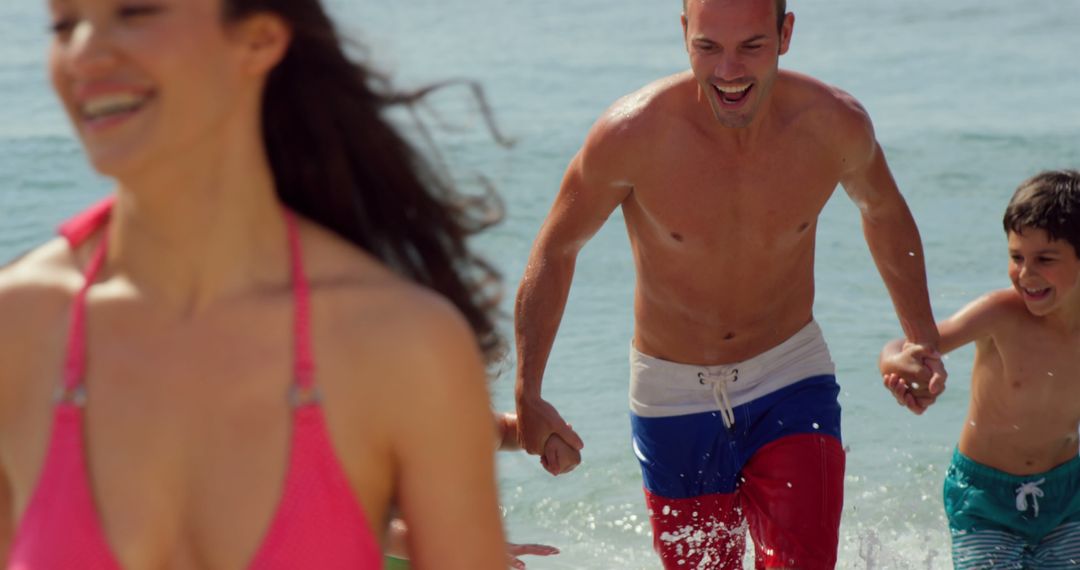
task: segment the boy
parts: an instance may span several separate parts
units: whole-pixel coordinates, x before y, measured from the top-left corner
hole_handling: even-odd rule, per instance
[[[1080,463],[1077,432],[1080,418],[1080,171],[1043,172],[1019,186],[1003,216],[1010,257],[1009,274],[1013,288],[992,292],[976,300],[939,325],[941,352],[948,352],[972,341],[976,346],[969,413],[944,484],[944,504],[951,531],[954,568],[1054,568],[1080,565]],[[919,415],[937,398],[923,388],[930,373],[924,362],[937,360],[941,356],[916,345],[893,341],[883,349],[880,365],[885,385],[901,403]]]

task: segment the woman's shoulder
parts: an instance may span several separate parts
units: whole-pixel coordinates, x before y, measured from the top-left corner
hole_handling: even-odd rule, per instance
[[[312,331],[318,378],[322,387],[331,424],[338,426],[337,436],[357,449],[368,447],[395,455],[401,450],[423,448],[416,441],[469,420],[478,413],[490,430],[486,376],[476,337],[463,315],[446,298],[393,272],[374,257],[354,247],[314,240],[305,248],[320,257],[307,262],[312,288]]]
[[[383,374],[399,375],[425,366],[439,367],[471,364],[472,359],[479,359],[478,345],[469,324],[453,304],[441,295],[398,274],[372,255],[321,228],[309,227],[310,254],[305,261],[313,291],[313,314],[326,346],[365,369],[378,367]]]
[[[0,401],[7,403],[23,401],[18,395],[25,386],[22,380],[38,368],[42,359],[60,356],[53,354],[62,349],[64,338],[62,331],[67,319],[71,303],[81,284],[80,260],[77,253],[72,252],[64,240],[56,239],[32,250],[0,268]]]
[[[50,313],[58,311],[64,312],[83,281],[80,266],[83,262],[80,252],[73,252],[63,238],[56,238],[20,256],[14,260],[0,267],[0,319],[0,334],[13,329],[24,330],[37,324]]]

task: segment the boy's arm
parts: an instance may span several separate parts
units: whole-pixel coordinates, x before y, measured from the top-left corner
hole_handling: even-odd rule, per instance
[[[885,386],[901,404],[917,414],[923,413],[941,393],[931,394],[919,390],[916,385],[928,382],[932,372],[927,364],[940,360],[941,355],[982,338],[992,335],[994,329],[1006,313],[1008,304],[1016,298],[1011,288],[990,293],[970,303],[952,316],[938,325],[940,340],[938,345],[940,352],[933,351],[926,347],[907,343],[902,339],[896,339],[886,344],[882,351],[879,362]]]
[[[495,413],[496,433],[496,439],[497,449],[501,451],[514,451],[522,449],[518,439],[518,424],[517,415],[513,413]]]

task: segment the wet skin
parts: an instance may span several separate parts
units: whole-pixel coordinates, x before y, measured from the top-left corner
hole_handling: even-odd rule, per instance
[[[926,289],[920,240],[909,211],[894,182],[865,109],[848,94],[809,77],[777,68],[779,56],[787,50],[794,21],[790,14],[779,32],[771,2],[712,1],[689,2],[684,27],[692,70],[654,82],[616,102],[593,126],[582,149],[571,161],[555,203],[535,242],[517,300],[518,378],[517,394],[525,447],[535,454],[551,432],[580,444],[553,407],[540,398],[541,377],[568,293],[577,253],[616,208],[622,207],[636,268],[634,344],[639,351],[667,360],[692,364],[717,364],[743,361],[781,343],[813,319],[815,235],[820,211],[840,183],[859,207],[868,244],[893,299],[907,338],[933,346],[936,340]],[[744,94],[721,93],[749,85]]]

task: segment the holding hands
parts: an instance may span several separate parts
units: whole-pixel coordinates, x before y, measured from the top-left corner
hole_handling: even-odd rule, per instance
[[[931,405],[944,390],[947,377],[941,355],[935,348],[920,344],[895,339],[883,348],[879,361],[879,366],[885,387],[892,394],[899,404],[906,407],[919,416]]]
[[[552,476],[571,472],[581,461],[580,451],[583,447],[583,441],[552,405],[541,398],[519,398],[518,403],[518,439],[521,445],[529,454],[541,456],[541,464]]]

